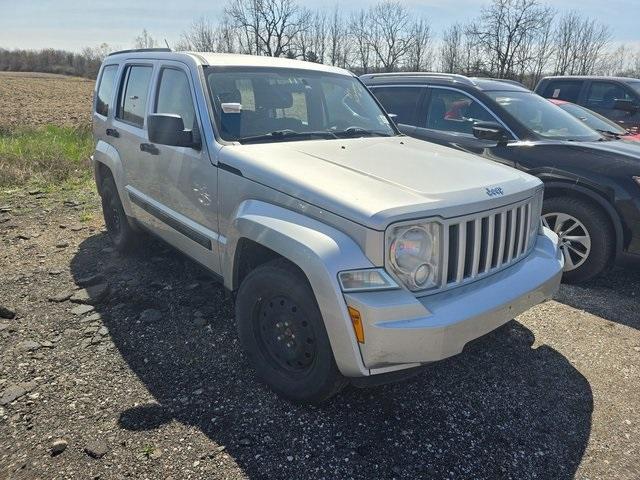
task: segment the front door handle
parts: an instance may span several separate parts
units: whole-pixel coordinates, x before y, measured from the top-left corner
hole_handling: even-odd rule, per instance
[[[152,155],[158,155],[160,152],[158,148],[154,145],[149,143],[141,143],[140,146],[140,151],[148,153]]]
[[[119,138],[120,136],[119,132],[115,129],[111,128],[107,128],[106,130],[106,134],[107,136],[111,136],[115,138]]]

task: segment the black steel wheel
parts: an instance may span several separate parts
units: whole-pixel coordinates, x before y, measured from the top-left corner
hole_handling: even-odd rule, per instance
[[[306,278],[298,268],[286,260],[278,259],[258,267],[245,278],[238,291],[236,299],[236,313],[239,337],[247,355],[259,378],[277,393],[293,401],[303,403],[321,403],[338,393],[347,383],[337,368],[321,314],[310,286]]]
[[[121,203],[115,183],[112,177],[108,176],[103,180],[101,191],[102,210],[108,235],[109,235],[116,249],[123,252],[128,251],[135,247],[138,241],[138,234],[131,226]]]

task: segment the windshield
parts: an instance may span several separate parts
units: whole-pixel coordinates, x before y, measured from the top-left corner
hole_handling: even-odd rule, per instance
[[[595,141],[601,138],[598,133],[559,107],[531,92],[513,92],[487,92],[495,101],[517,120],[526,127],[542,137],[552,139],[563,140]]]
[[[624,135],[628,133],[627,131],[613,122],[598,114],[576,104],[567,103],[560,105],[560,108],[569,113],[586,124],[586,125],[595,130],[603,132],[608,132],[617,135]]]
[[[350,136],[389,136],[397,134],[389,121],[370,93],[355,77],[331,73],[298,69],[246,67],[218,69],[211,67],[206,70],[208,87],[214,106],[216,121],[223,139],[248,143],[252,141],[277,141],[325,138],[329,139]]]

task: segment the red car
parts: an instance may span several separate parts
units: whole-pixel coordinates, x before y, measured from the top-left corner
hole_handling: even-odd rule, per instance
[[[562,100],[556,99],[547,99],[552,103],[558,106],[580,120],[593,129],[605,135],[632,141],[640,142],[640,132],[631,133],[620,126],[616,123],[599,114],[579,105]]]

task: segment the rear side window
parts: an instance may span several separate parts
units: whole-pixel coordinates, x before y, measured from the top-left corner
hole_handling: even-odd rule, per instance
[[[589,91],[587,99],[587,106],[594,108],[614,109],[616,100],[635,100],[623,86],[609,82],[592,82]]]
[[[177,114],[181,116],[183,120],[185,129],[191,130],[194,126],[195,112],[189,81],[187,76],[184,71],[170,68],[164,68],[161,72],[158,89],[157,99],[155,113],[166,113]]]
[[[427,120],[426,124],[428,129],[461,133],[472,135],[474,123],[478,121],[495,121],[495,119],[481,104],[464,94],[459,92],[441,89],[433,89],[427,115]]]
[[[547,87],[543,95],[545,97],[567,101],[573,103],[577,103],[583,83],[582,81],[577,81],[573,80],[571,81],[552,81]]]
[[[423,89],[414,87],[380,87],[372,89],[372,91],[388,113],[397,115],[395,121],[399,124],[416,125],[416,111],[419,99]]]
[[[96,107],[96,112],[101,115],[108,116],[114,88],[116,74],[118,67],[117,65],[109,65],[104,67],[102,73],[97,92]]]
[[[148,87],[151,78],[152,70],[152,66],[129,66],[126,70],[123,79],[118,106],[117,118],[142,128],[146,111]]]

